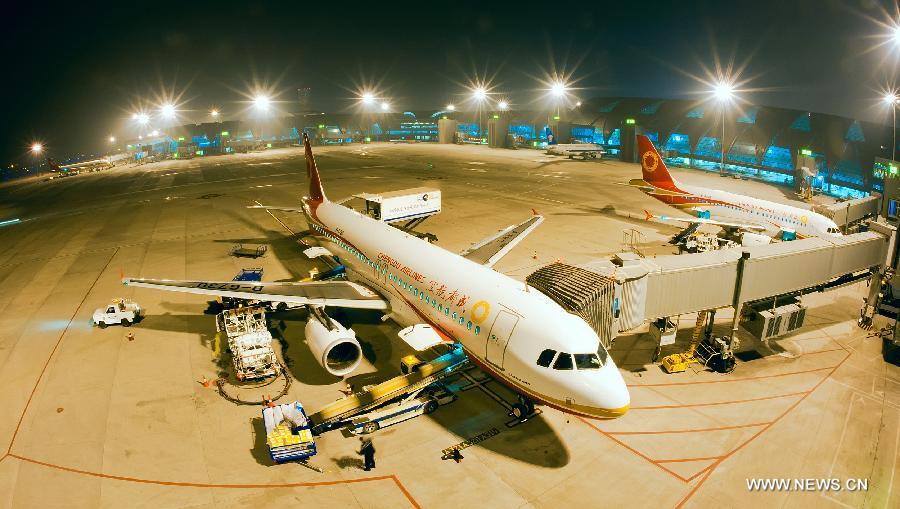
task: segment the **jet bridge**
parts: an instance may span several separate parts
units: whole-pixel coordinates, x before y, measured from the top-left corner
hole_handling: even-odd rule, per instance
[[[868,278],[885,264],[892,238],[884,235],[872,231],[843,236],[812,238],[766,245],[719,250],[702,253],[641,258],[633,253],[622,253],[610,259],[584,264],[580,268],[606,276],[615,281],[616,308],[615,327],[620,332],[636,327],[646,321],[726,307],[741,309],[743,304],[790,295],[798,295],[837,287]]]

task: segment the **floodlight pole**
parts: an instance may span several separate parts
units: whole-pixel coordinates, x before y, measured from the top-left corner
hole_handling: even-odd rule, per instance
[[[721,149],[721,155],[720,174],[725,174],[725,115],[725,111],[726,105],[723,100],[721,109],[722,111],[722,126]]]
[[[892,161],[896,161],[896,148],[897,144],[896,137],[896,133],[897,129],[896,122],[897,100],[895,99],[891,106],[892,106],[893,123],[892,126],[893,141],[892,146]]]

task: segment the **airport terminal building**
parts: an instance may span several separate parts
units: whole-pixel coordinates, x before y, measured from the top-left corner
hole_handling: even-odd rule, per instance
[[[655,143],[670,165],[720,171],[723,142],[723,112],[716,103],[652,98],[598,97],[584,102],[580,107],[556,112],[519,110],[509,111],[413,111],[378,113],[299,113],[266,120],[231,120],[183,125],[162,130],[157,136],[125,139],[119,149],[136,159],[165,157],[188,158],[278,147],[297,143],[304,131],[318,144],[340,144],[371,141],[484,143],[495,147],[544,148],[548,127],[561,143],[580,141],[603,145],[608,157],[635,162],[633,135],[644,133]],[[852,198],[883,191],[885,175],[891,176],[890,126],[837,116],[798,110],[750,105],[731,105],[724,113],[725,170],[782,185],[794,186],[800,166],[808,167],[811,186],[829,195]],[[17,175],[4,175],[6,180]]]

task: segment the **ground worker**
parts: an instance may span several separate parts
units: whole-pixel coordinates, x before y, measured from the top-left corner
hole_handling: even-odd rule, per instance
[[[360,449],[359,453],[364,457],[364,470],[368,471],[375,468],[375,461],[374,457],[375,453],[375,449],[371,438],[360,437]]]

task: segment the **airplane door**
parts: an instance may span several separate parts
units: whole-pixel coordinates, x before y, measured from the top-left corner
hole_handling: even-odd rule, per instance
[[[486,350],[485,357],[487,361],[497,366],[502,367],[505,353],[507,346],[513,331],[519,319],[515,314],[501,310],[497,315],[489,332],[486,343]]]

